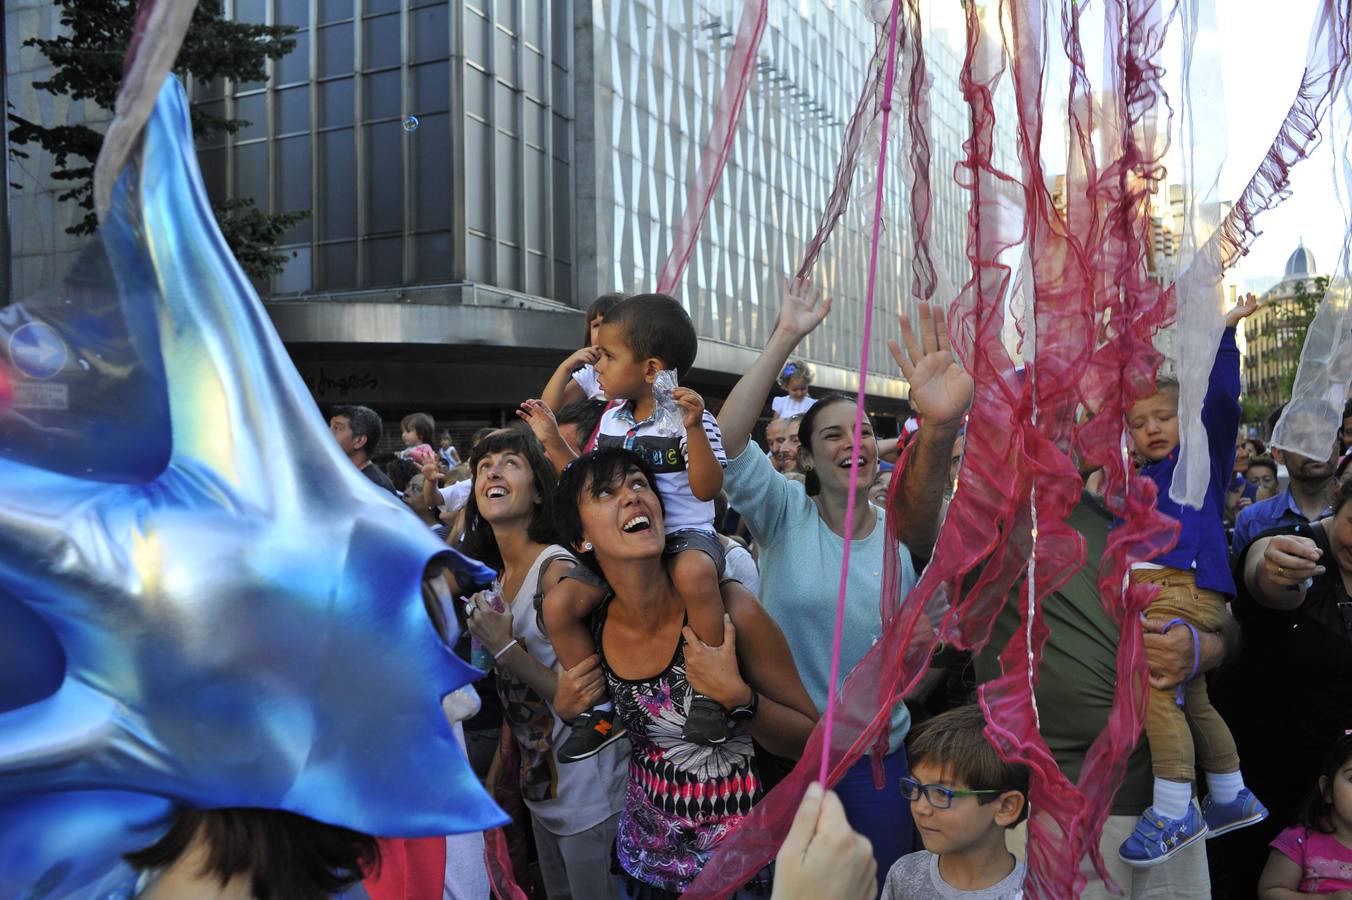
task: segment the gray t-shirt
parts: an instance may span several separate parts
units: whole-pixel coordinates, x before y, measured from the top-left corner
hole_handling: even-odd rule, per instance
[[[1023,894],[1022,887],[1026,872],[1024,860],[1016,860],[1014,870],[1005,878],[996,884],[980,890],[970,891],[957,889],[945,882],[940,874],[938,864],[939,856],[923,850],[902,857],[890,868],[880,900],[1022,900]]]

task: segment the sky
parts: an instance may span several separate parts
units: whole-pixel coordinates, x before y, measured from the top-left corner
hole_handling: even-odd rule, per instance
[[[1279,7],[1270,0],[1216,0],[1222,44],[1222,80],[1227,114],[1228,152],[1219,190],[1223,199],[1236,199],[1269,146],[1299,84],[1317,0],[1285,0]],[[1257,219],[1261,235],[1255,242],[1249,255],[1238,264],[1236,274],[1242,279],[1281,275],[1287,259],[1302,238],[1314,256],[1321,275],[1335,270],[1346,227],[1345,216],[1334,193],[1333,156],[1327,135],[1313,156],[1294,167],[1291,179],[1292,197]]]

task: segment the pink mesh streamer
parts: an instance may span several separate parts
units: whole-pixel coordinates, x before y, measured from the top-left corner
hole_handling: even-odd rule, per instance
[[[899,598],[899,560],[894,546],[887,561],[882,599],[883,636],[845,680],[832,710],[832,729],[818,725],[795,771],[758,806],[691,887],[688,897],[724,897],[763,865],[777,850],[822,752],[828,753],[827,783],[833,783],[885,732],[890,707],[920,680],[938,640],[977,651],[988,641],[991,623],[1013,596],[1024,623],[1001,653],[1003,675],[981,689],[991,738],[1003,756],[1032,769],[1028,896],[1050,898],[1076,897],[1086,880],[1080,864],[1087,855],[1106,880],[1098,843],[1103,821],[1142,728],[1146,680],[1139,619],[1153,592],[1128,584],[1129,564],[1165,553],[1176,540],[1177,524],[1154,511],[1154,484],[1133,474],[1124,446],[1123,421],[1129,403],[1153,390],[1155,332],[1174,318],[1174,295],[1149,281],[1146,263],[1150,245],[1149,201],[1161,178],[1169,108],[1161,84],[1161,55],[1169,12],[1160,0],[1109,0],[1103,6],[1104,82],[1095,88],[1084,65],[1078,4],[1061,5],[1060,49],[1070,63],[1068,160],[1063,206],[1054,205],[1041,157],[1050,1],[1001,4],[1005,50],[1015,87],[1021,173],[999,172],[992,163],[995,117],[992,92],[1003,72],[1000,50],[979,23],[977,4],[967,4],[967,53],[960,83],[971,112],[972,133],[957,177],[971,194],[967,248],[973,274],[952,305],[953,343],[975,380],[962,478],[930,563],[903,603]],[[1081,491],[1078,463],[1105,469],[1105,501],[1118,519],[1098,571],[1102,602],[1121,632],[1116,696],[1107,727],[1092,745],[1075,784],[1060,771],[1039,732],[1033,689],[1046,631],[1040,604],[1083,563],[1083,539],[1064,524]],[[1288,165],[1309,151],[1310,77],[1276,141],[1222,230],[1227,263],[1255,236],[1252,217],[1283,199]],[[1023,328],[1037,355],[1021,379],[1002,343],[1010,271],[999,255],[1022,243],[1033,305]],[[847,131],[835,189],[799,275],[805,274],[845,205],[873,87],[868,86]],[[929,209],[928,176],[913,169],[926,156],[911,152],[912,212]],[[916,54],[908,87],[909,122],[924,102],[923,55]],[[1347,54],[1330,42],[1309,72],[1339,72]],[[923,221],[909,233],[922,260],[929,235]],[[912,6],[905,37],[918,49],[921,30]],[[912,292],[922,296],[927,284],[918,271]],[[1091,419],[1077,426],[1080,407],[1094,411]]]
[[[692,254],[709,207],[731,153],[746,94],[754,78],[757,50],[766,25],[768,0],[746,0],[710,130],[682,217],[673,237],[671,249],[658,278],[656,291],[671,294],[679,282]]]

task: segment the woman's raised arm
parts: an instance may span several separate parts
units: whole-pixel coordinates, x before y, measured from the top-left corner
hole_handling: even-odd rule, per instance
[[[804,281],[793,281],[785,283],[780,310],[776,324],[763,352],[742,377],[724,403],[718,418],[724,448],[729,459],[735,458],[743,452],[774,384],[790,355],[801,340],[824,320],[831,307],[831,298],[821,299],[820,292]]]

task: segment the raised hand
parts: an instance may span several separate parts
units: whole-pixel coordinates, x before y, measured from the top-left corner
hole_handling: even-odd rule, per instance
[[[539,441],[548,448],[553,440],[562,440],[554,413],[541,399],[528,399],[521,404],[515,414],[527,423]]]
[[[815,329],[825,318],[829,312],[832,304],[831,298],[821,298],[820,291],[805,280],[786,280],[782,295],[780,312],[777,320],[776,329],[785,331],[796,338],[801,338]]]
[[[589,346],[580,349],[569,356],[562,365],[571,373],[588,365],[595,365],[599,359],[601,351],[596,347]]]
[[[680,387],[673,390],[672,399],[681,410],[683,421],[687,431],[702,427],[702,418],[705,408],[704,401],[698,393],[688,388]]]
[[[944,311],[927,303],[921,303],[919,310],[920,339],[916,337],[909,319],[905,314],[898,316],[905,350],[894,339],[888,342],[889,350],[911,387],[910,401],[926,425],[957,425],[972,402],[974,381],[952,354]]]
[[[1260,304],[1256,294],[1248,293],[1239,304],[1227,313],[1225,321],[1226,327],[1234,327],[1241,321],[1254,313]]]

